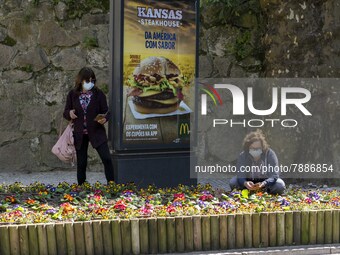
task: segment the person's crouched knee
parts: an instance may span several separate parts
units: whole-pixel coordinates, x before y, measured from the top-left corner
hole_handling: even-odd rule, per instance
[[[277,194],[279,195],[283,194],[286,188],[285,185],[284,181],[282,179],[278,179],[273,186],[269,187],[268,189],[269,193],[273,194]]]

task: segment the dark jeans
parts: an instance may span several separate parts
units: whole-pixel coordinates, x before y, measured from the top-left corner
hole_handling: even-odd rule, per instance
[[[280,178],[278,178],[274,185],[264,188],[265,191],[271,194],[278,194],[280,195],[284,193],[286,187],[285,186],[285,182]],[[246,188],[242,185],[241,187],[238,183],[238,179],[237,176],[236,176],[231,179],[229,185],[230,183],[231,190],[236,189],[244,189]]]
[[[86,180],[86,170],[87,166],[88,152],[89,138],[87,134],[84,134],[83,137],[81,148],[78,150],[76,150],[77,158],[77,177],[78,183],[79,185],[83,184]],[[107,182],[112,181],[114,181],[114,176],[112,160],[107,142],[106,142],[99,146],[100,147],[95,148],[97,151],[101,159],[104,166],[106,179],[107,179]]]

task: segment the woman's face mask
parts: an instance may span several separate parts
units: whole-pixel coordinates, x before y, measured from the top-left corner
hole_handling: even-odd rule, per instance
[[[84,90],[89,91],[87,90],[91,90],[94,86],[94,84],[91,80],[90,82],[84,81],[83,86]]]
[[[249,154],[254,158],[259,158],[261,156],[262,152],[262,145],[260,141],[256,141],[252,143],[249,148]]]
[[[256,149],[249,149],[249,151],[250,155],[254,158],[256,158],[260,157],[260,156],[262,153],[262,149],[260,148]]]

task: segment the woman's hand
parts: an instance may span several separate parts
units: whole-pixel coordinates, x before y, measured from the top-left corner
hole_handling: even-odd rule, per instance
[[[75,115],[75,109],[72,110],[71,109],[69,113],[71,118],[72,119],[76,119],[77,117],[77,115]]]
[[[98,123],[103,125],[104,124],[105,124],[107,120],[105,119],[107,118],[102,118],[97,121]]]
[[[256,189],[261,189],[265,187],[265,183],[263,182],[258,182],[260,183],[256,183],[255,186],[258,188]]]
[[[254,183],[250,181],[246,181],[245,183],[244,181],[244,186],[249,190],[256,190],[257,188],[254,184]]]

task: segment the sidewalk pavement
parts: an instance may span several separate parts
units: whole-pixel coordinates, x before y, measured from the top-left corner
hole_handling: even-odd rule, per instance
[[[195,254],[212,255],[253,255],[257,254],[272,255],[286,254],[291,255],[310,255],[333,254],[340,254],[340,245],[307,245],[305,246],[295,246],[273,247],[267,248],[249,249],[221,251],[194,252],[190,253],[186,253],[184,254],[197,255]]]
[[[61,171],[36,172],[0,172],[0,184],[10,184],[16,182],[20,182],[24,184],[24,185],[28,185],[37,181],[46,184],[54,184],[56,185],[61,182],[65,181],[69,183],[77,183],[76,170],[65,170]],[[226,179],[221,180],[215,179],[199,179],[198,182],[204,184],[210,183],[215,189],[217,188],[226,190],[230,190],[229,181]],[[106,183],[106,180],[104,172],[89,172],[86,173],[87,177],[87,181],[92,184],[98,181],[102,183]]]

